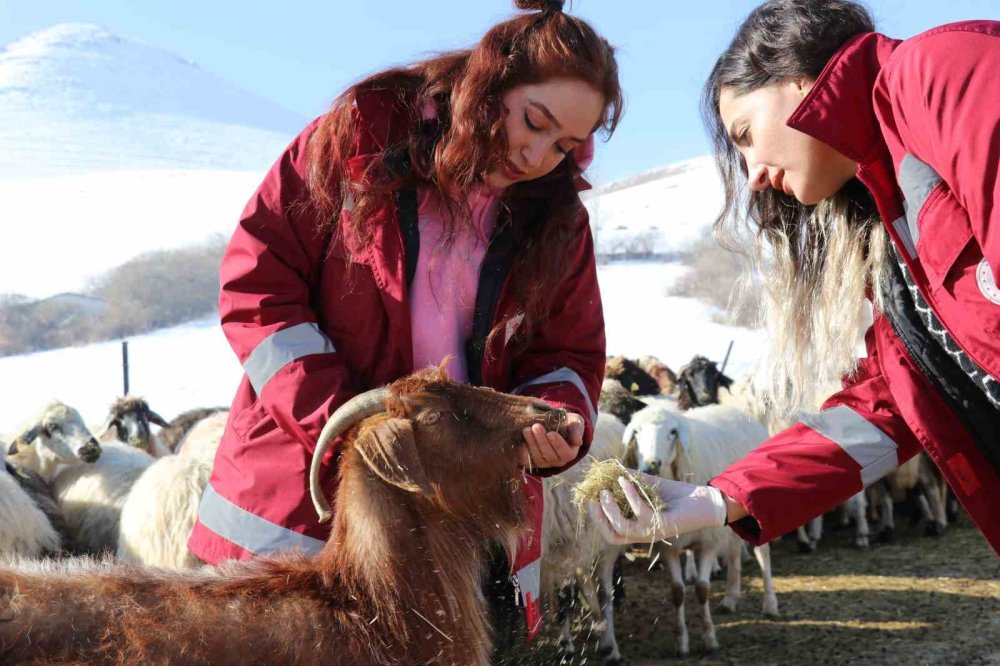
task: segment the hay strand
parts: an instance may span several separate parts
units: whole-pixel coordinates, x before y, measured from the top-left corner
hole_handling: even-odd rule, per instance
[[[631,470],[625,467],[620,460],[612,458],[604,461],[594,461],[584,475],[583,479],[573,488],[573,503],[581,509],[588,503],[599,500],[600,490],[609,490],[626,518],[633,519],[637,518],[617,480],[622,475],[634,484],[654,512],[654,523],[659,521],[659,514],[668,508],[654,487],[643,480]]]

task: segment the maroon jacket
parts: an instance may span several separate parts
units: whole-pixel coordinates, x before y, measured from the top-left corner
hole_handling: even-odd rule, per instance
[[[400,224],[399,206],[382,211],[374,223],[375,235],[363,256],[350,260],[341,239],[320,232],[318,220],[300,206],[307,199],[305,149],[315,122],[287,148],[248,203],[222,261],[220,310],[225,334],[247,372],[236,395],[189,546],[198,557],[211,563],[293,548],[315,553],[328,537],[328,525],[320,525],[309,497],[307,473],[317,437],[332,411],[357,393],[386,384],[413,371],[412,338],[407,295],[406,244]],[[576,240],[553,258],[571,265],[569,276],[557,289],[555,309],[521,354],[511,355],[511,338],[518,335],[518,305],[503,276],[515,249],[496,234],[491,243],[481,271],[473,342],[481,344],[494,324],[506,321],[506,330],[485,353],[474,344],[470,375],[481,385],[533,395],[582,415],[587,426],[580,458],[589,447],[605,359],[604,325],[591,232],[584,212],[576,222]],[[392,105],[395,95],[376,91],[359,94],[356,106],[359,128],[354,155],[347,164],[352,175],[360,173],[373,155],[408,132],[406,117]],[[522,591],[537,599],[540,543],[537,537],[522,545],[515,565]],[[541,483],[533,477],[528,488],[538,536],[541,524]],[[331,492],[335,476],[329,468],[323,475]]]
[[[767,542],[841,503],[923,449],[932,458],[991,545],[1000,552],[999,412],[983,405],[985,389],[995,392],[1000,370],[1000,105],[1000,22],[980,21],[942,26],[902,42],[872,32],[855,37],[832,58],[787,125],[815,137],[859,163],[858,178],[868,187],[914,286],[914,302],[937,322],[928,329],[937,340],[915,338],[892,306],[876,319],[866,338],[868,354],[842,391],[826,401],[822,412],[773,437],[710,483],[745,506],[754,520],[739,521],[733,528],[755,543]],[[928,359],[946,337],[980,367],[979,385],[956,389]]]

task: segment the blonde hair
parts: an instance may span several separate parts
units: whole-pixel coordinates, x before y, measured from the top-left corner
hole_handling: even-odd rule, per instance
[[[755,283],[761,287],[757,325],[767,332],[767,351],[750,378],[754,395],[765,404],[760,405],[778,419],[791,420],[798,412],[815,410],[820,391],[837,384],[856,369],[859,345],[869,322],[866,297],[871,296],[876,313],[882,310],[881,286],[886,276],[888,236],[877,214],[859,218],[857,206],[849,194],[842,191],[813,207],[801,207],[806,214],[793,230],[780,226],[760,229],[752,237],[750,250],[741,252],[749,259],[735,294],[747,294]],[[721,225],[715,229],[721,241],[730,246],[739,241]]]

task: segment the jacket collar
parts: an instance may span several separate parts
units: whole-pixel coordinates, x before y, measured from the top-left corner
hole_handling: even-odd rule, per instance
[[[877,33],[863,33],[852,38],[831,58],[811,89],[787,122],[788,126],[814,137],[863,166],[880,157],[886,149],[872,103],[872,91],[883,64],[901,42]]]

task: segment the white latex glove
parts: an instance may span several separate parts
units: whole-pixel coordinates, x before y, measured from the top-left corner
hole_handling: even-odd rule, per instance
[[[618,481],[636,517],[632,520],[625,517],[609,491],[601,490],[599,503],[591,502],[589,509],[593,521],[605,540],[612,544],[622,545],[631,543],[669,540],[687,532],[707,527],[722,527],[726,522],[727,508],[721,491],[711,486],[701,486],[650,475],[639,472],[645,482],[653,486],[668,507],[666,511],[661,512],[659,524],[654,523],[655,513],[636,486],[624,477],[619,477]]]

